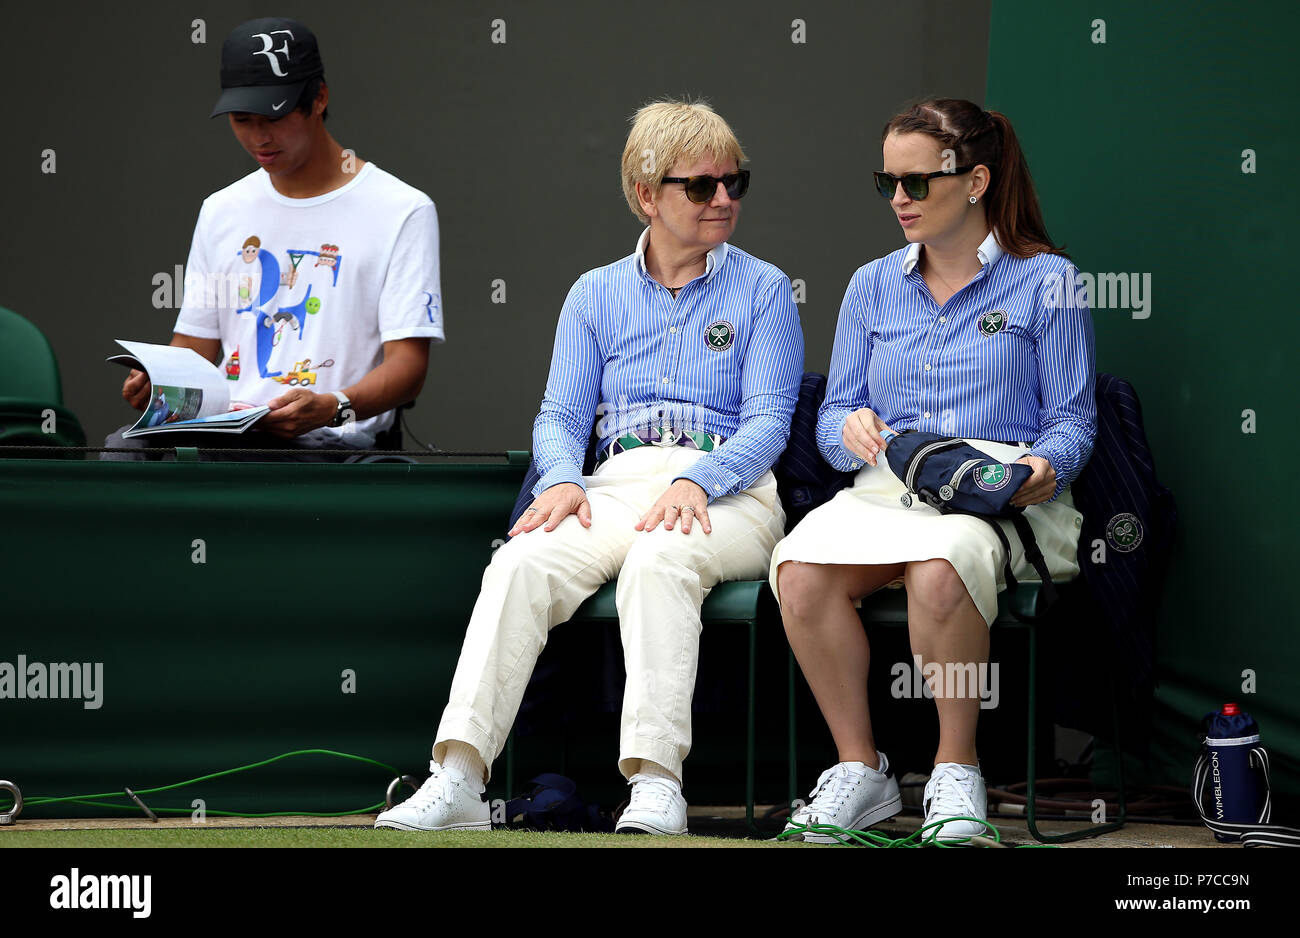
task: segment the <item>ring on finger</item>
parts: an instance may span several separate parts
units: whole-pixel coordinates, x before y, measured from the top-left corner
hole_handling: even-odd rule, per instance
[[[689,505],[685,505],[680,508],[680,511],[684,512],[689,511],[693,513],[695,511],[694,507]]]
[[[529,507],[531,508],[526,509],[524,513],[529,513],[529,514],[538,512],[538,509]]]

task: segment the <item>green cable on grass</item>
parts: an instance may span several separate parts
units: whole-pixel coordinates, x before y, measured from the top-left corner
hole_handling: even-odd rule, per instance
[[[939,829],[946,823],[953,820],[968,820],[981,824],[992,833],[992,839],[995,844],[1001,844],[1000,830],[986,820],[967,816],[949,818],[926,825],[904,838],[891,838],[875,832],[845,829],[831,824],[803,824],[790,820],[791,829],[783,830],[777,837],[777,841],[785,841],[797,834],[810,833],[829,835],[840,845],[851,846],[855,845],[888,848],[910,848],[930,846],[941,847],[962,847],[971,845],[971,837],[938,840]],[[1057,845],[1041,844],[1020,845],[1022,847],[1051,847]],[[924,836],[926,831],[932,831],[928,836]]]
[[[290,757],[315,754],[332,756],[366,763],[385,769],[395,777],[402,775],[395,767],[366,757],[324,749],[308,749],[287,752],[268,759],[172,784],[148,789],[135,790],[136,795],[149,795],[168,791],[265,766]],[[124,792],[107,792],[63,797],[40,797],[24,798],[24,807],[68,803],[119,810],[139,811],[138,805],[131,803],[123,805],[94,800],[104,798],[127,798]],[[254,813],[233,812],[205,809],[205,814],[228,817],[259,818],[282,816],[288,814],[309,817],[342,817],[369,814],[386,805],[385,801],[352,811],[324,812],[280,811],[276,812]],[[155,814],[162,813],[191,814],[192,808],[180,808],[150,807]],[[0,812],[8,810],[14,802],[9,797],[7,805],[0,805]]]

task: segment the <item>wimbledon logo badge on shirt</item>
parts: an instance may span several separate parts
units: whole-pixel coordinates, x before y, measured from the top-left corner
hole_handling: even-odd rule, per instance
[[[706,331],[706,340],[709,348],[720,352],[729,349],[734,341],[734,327],[728,321],[718,321],[708,327]]]
[[[999,309],[986,312],[979,318],[979,329],[985,335],[993,335],[1003,330],[1007,322],[1007,312]]]

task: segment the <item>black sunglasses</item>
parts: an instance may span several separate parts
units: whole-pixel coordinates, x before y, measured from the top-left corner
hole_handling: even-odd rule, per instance
[[[735,200],[742,198],[748,190],[750,171],[744,170],[719,177],[702,175],[686,177],[663,177],[662,183],[683,183],[687,198],[694,203],[706,203],[712,200],[716,192],[717,184],[722,183],[729,198]]]
[[[929,194],[929,179],[945,176],[953,176],[970,172],[975,166],[964,166],[951,171],[945,170],[928,173],[910,173],[899,177],[883,172],[873,172],[877,189],[883,198],[892,200],[896,192],[898,183],[901,182],[907,195],[914,200],[924,200]]]

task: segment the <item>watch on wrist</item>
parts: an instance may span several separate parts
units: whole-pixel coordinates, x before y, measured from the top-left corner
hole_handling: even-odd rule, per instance
[[[341,390],[334,390],[330,392],[338,399],[338,405],[334,416],[328,426],[333,427],[339,427],[346,423],[350,417],[355,417],[352,413],[352,405],[348,397]]]

